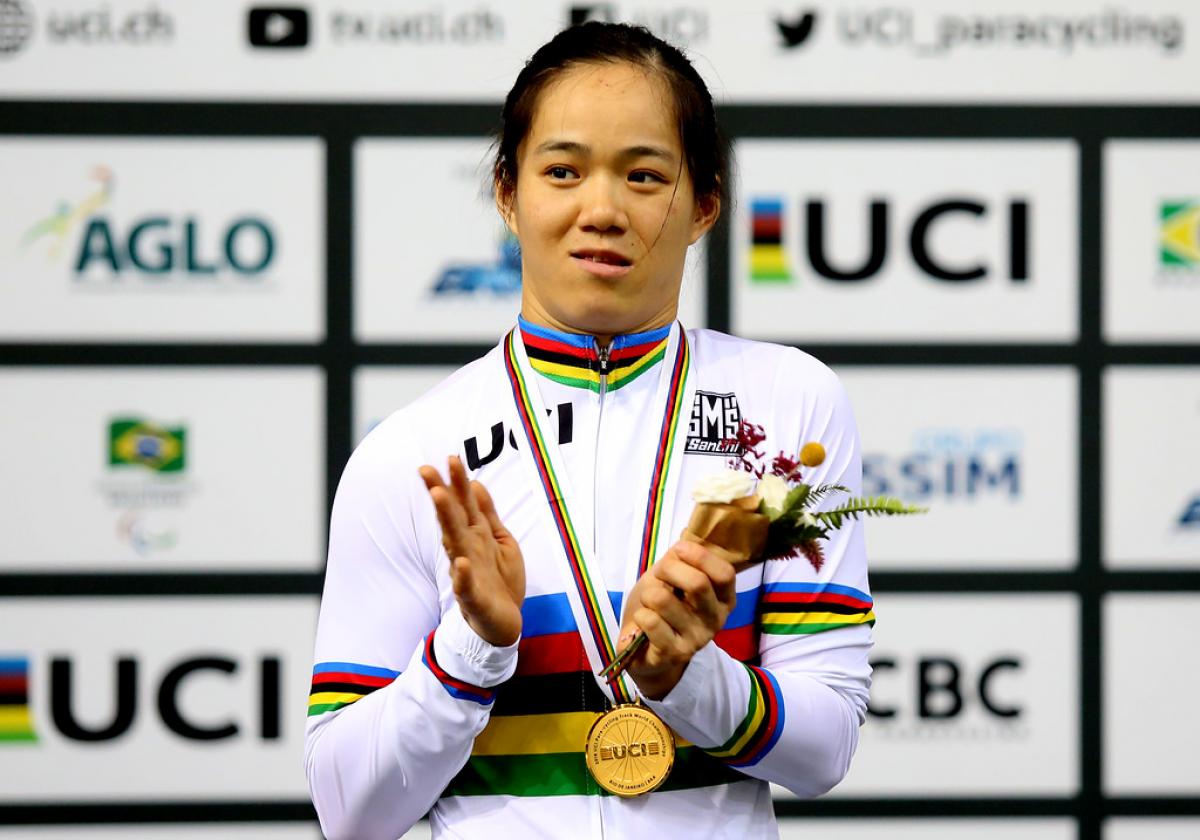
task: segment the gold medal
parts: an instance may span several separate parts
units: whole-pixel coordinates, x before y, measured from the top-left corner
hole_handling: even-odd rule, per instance
[[[660,718],[641,704],[617,705],[599,717],[589,731],[586,741],[585,758],[589,772],[601,787],[617,796],[634,797],[654,790],[665,781],[673,766],[675,749],[673,734]]]

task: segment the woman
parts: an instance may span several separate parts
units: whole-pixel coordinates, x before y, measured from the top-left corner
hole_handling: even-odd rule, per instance
[[[809,797],[824,793],[845,775],[866,709],[872,620],[861,531],[853,523],[831,537],[820,574],[804,559],[760,565],[735,576],[729,564],[695,543],[673,542],[692,510],[689,487],[726,464],[729,432],[742,418],[765,427],[765,451],[797,452],[804,441],[821,441],[831,456],[805,479],[859,487],[861,468],[855,426],[843,391],[829,369],[797,350],[680,328],[674,321],[687,248],[712,228],[729,178],[707,88],[681,53],[639,28],[588,23],[562,32],[532,57],[507,98],[495,169],[497,207],[521,244],[523,295],[519,326],[495,349],[383,423],[361,444],[346,468],[335,503],[311,697],[306,766],[316,807],[329,837],[396,838],[429,810],[435,837],[777,836],[767,781]],[[666,745],[638,734],[618,749],[587,747],[588,737],[631,705],[644,732],[666,732]],[[621,681],[593,676],[639,628],[650,640]],[[448,482],[431,466],[448,458]]]

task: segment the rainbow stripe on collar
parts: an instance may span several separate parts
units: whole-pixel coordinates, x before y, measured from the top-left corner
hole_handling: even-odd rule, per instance
[[[519,316],[519,329],[531,367],[540,374],[562,384],[598,392],[600,388],[600,359],[595,339],[592,335],[565,333],[534,324]],[[670,325],[650,331],[614,336],[610,347],[606,391],[614,391],[635,380],[664,358],[670,330]]]

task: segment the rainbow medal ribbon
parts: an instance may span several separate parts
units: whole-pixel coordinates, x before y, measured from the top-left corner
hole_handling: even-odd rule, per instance
[[[579,498],[571,493],[568,474],[557,444],[545,434],[540,420],[547,414],[523,344],[516,328],[505,338],[502,357],[514,400],[517,424],[523,431],[529,447],[521,447],[522,456],[542,488],[563,552],[565,589],[592,671],[599,675],[616,657],[615,641],[620,627],[592,547],[578,535],[594,533],[592,511],[585,506],[568,509],[568,498]],[[598,717],[587,737],[585,757],[594,779],[606,789],[620,796],[635,796],[657,788],[668,776],[674,759],[674,738],[667,726],[642,704],[636,702],[637,693],[627,674],[619,674],[607,680],[597,677],[598,684],[615,707]],[[670,332],[652,411],[660,415],[642,527],[633,529],[632,538],[638,563],[627,566],[626,592],[669,543],[670,521],[678,488],[686,429],[681,429],[683,416],[694,402],[694,378],[689,376],[691,357],[685,331],[677,325]]]

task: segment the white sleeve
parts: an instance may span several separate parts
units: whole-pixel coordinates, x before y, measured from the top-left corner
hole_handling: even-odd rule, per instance
[[[421,461],[416,449],[401,442],[414,436],[411,429],[394,432],[404,421],[401,413],[368,436],[349,461],[338,488],[331,521],[329,555],[318,629],[304,762],[312,798],[326,837],[395,840],[424,815],[468,758],[474,739],[488,722],[496,685],[508,679],[515,669],[517,644],[501,649],[488,644],[470,628],[450,595],[443,608],[434,564],[445,563],[433,507],[416,470]]]
[[[661,702],[646,701],[681,735],[749,776],[780,784],[802,797],[820,796],[845,777],[858,741],[858,729],[865,717],[870,684],[869,654],[874,613],[868,582],[862,523],[849,521],[824,543],[825,562],[819,573],[804,557],[764,564],[762,586],[738,596],[756,597],[760,666],[739,662],[712,642],[696,654],[674,689]],[[845,391],[832,373],[821,365],[816,397],[808,407],[797,447],[810,440],[821,441],[829,455],[825,464],[804,474],[806,483],[839,483],[861,495],[861,455],[856,427]],[[820,507],[834,507],[845,495],[825,501]]]

